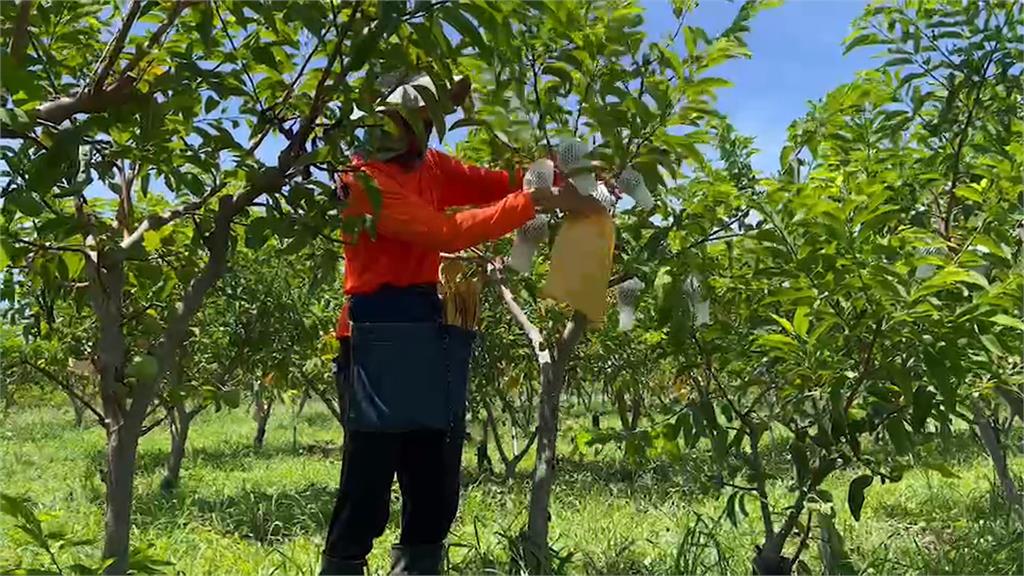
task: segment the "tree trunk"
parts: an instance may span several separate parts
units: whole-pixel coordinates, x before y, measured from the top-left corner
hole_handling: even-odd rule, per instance
[[[264,402],[262,393],[257,393],[255,403],[254,416],[257,426],[253,441],[254,449],[258,450],[263,449],[267,425],[271,412],[274,401],[273,396]]]
[[[638,429],[643,407],[642,398],[640,394],[634,392],[630,405],[631,409],[630,422],[630,430],[634,431]]]
[[[331,398],[329,393],[319,388],[313,387],[314,392],[321,400],[338,423],[343,426],[343,417],[340,410],[340,401]]]
[[[138,423],[128,420],[119,422],[114,421],[108,430],[106,463],[107,467],[106,482],[106,501],[103,554],[103,558],[113,558],[113,562],[106,569],[106,574],[123,574],[127,572],[128,563],[134,475],[135,471],[139,436],[141,429]]]
[[[1024,503],[1008,465],[1006,455],[1000,442],[996,428],[982,406],[977,400],[973,402],[974,421],[981,440],[993,463],[994,468],[1005,498],[1015,512],[1024,520]]]
[[[69,400],[73,409],[75,426],[80,429],[83,425],[85,407],[78,399],[68,393]]]
[[[548,540],[550,521],[549,509],[556,468],[556,444],[558,432],[560,401],[565,382],[566,368],[573,352],[584,332],[587,322],[581,314],[575,313],[567,325],[551,357],[539,357],[541,380],[541,395],[538,406],[537,452],[529,503],[527,534],[529,542],[527,549],[527,564],[531,573],[546,574],[551,572]]]
[[[165,475],[161,483],[161,488],[166,491],[174,490],[179,483],[181,467],[185,454],[188,436],[192,420],[199,413],[200,409],[189,411],[181,404],[172,408],[169,412],[171,443],[171,448],[167,463]]]
[[[494,470],[492,461],[489,455],[488,450],[489,429],[486,421],[482,427],[481,439],[478,443],[476,449],[476,464],[479,475],[488,474],[493,474]]]
[[[627,431],[632,431],[630,425],[629,412],[624,391],[620,388],[615,388],[614,397],[616,409],[622,430]]]
[[[87,257],[86,269],[90,277],[89,283],[91,304],[99,325],[97,355],[100,391],[107,434],[105,485],[106,483],[103,558],[113,559],[104,572],[111,574],[123,574],[127,572],[130,546],[129,542],[134,478],[138,445],[143,418],[135,418],[127,405],[128,389],[124,381],[126,350],[122,319],[124,276],[123,262],[101,252]]]

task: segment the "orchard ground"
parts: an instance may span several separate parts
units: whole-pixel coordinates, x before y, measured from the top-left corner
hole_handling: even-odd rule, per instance
[[[274,413],[263,450],[252,449],[253,422],[245,409],[200,414],[191,434],[180,487],[169,496],[159,489],[169,444],[166,427],[145,436],[140,449],[132,541],[174,564],[167,572],[185,574],[315,574],[322,540],[338,483],[341,431],[323,405],[310,403],[296,420],[284,404]],[[570,411],[563,431],[559,475],[552,504],[553,544],[563,561],[558,569],[571,573],[673,573],[696,566],[713,573],[750,573],[748,562],[761,530],[754,505],[734,528],[722,514],[723,504],[708,479],[710,453],[699,449],[686,454],[682,465],[626,462],[616,446],[581,455],[572,439],[590,423],[589,415]],[[1024,532],[995,494],[991,463],[965,429],[949,444],[935,447],[956,477],[922,469],[911,470],[900,483],[871,485],[860,522],[854,522],[845,504],[848,475],[831,478],[826,487],[835,495],[838,527],[857,566],[863,573],[1024,574]],[[100,428],[76,429],[70,409],[43,405],[17,407],[1,421],[0,470],[4,492],[33,498],[47,527],[62,527],[73,535],[99,539],[102,533],[103,489],[100,471],[105,441]],[[524,522],[532,461],[522,461],[517,477],[509,481],[477,472],[473,442],[465,450],[462,506],[450,540],[448,571],[455,573],[506,573],[510,570],[509,545]],[[0,522],[0,569],[17,564],[47,566],[50,561],[4,518]],[[387,548],[397,537],[397,514],[392,519],[370,558],[371,572],[387,571]],[[56,552],[61,564],[94,557],[95,544]],[[821,568],[814,532],[803,557],[817,574]],[[784,449],[770,453],[773,466],[788,466]],[[1016,456],[1011,465],[1018,474],[1024,472],[1024,458]],[[400,509],[396,485],[391,510]],[[771,490],[781,496],[786,486],[777,483]],[[611,426],[613,415],[602,418]]]

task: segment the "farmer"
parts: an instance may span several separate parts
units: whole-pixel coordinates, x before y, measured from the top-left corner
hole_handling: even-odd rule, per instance
[[[472,333],[459,333],[441,325],[442,308],[437,289],[440,252],[455,252],[498,238],[520,227],[541,211],[598,212],[601,204],[567,186],[554,195],[550,189],[519,189],[521,177],[512,185],[509,174],[465,165],[443,153],[427,149],[427,139],[433,127],[426,104],[414,85],[438,94],[430,77],[420,76],[391,92],[379,110],[399,128],[393,132],[377,130],[373,158],[356,160],[355,168],[374,180],[377,191],[367,191],[364,178],[350,172],[339,178],[339,194],[348,200],[344,216],[374,215],[374,231],[345,239],[345,292],[348,297],[336,329],[342,349],[336,362],[339,395],[343,400],[345,432],[340,484],[322,556],[321,574],[363,574],[374,539],[383,533],[388,520],[392,481],[397,474],[402,497],[401,536],[391,552],[393,574],[440,574],[445,540],[457,512],[465,421],[465,387]],[[447,101],[460,106],[471,89],[467,78],[454,84]],[[464,206],[483,206],[448,215],[445,209]],[[423,125],[417,132],[406,118]]]

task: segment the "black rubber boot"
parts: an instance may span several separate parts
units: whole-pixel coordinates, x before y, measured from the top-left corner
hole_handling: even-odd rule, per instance
[[[340,560],[322,553],[322,561],[319,576],[363,576],[366,572],[366,560]]]
[[[392,562],[390,574],[394,576],[405,575],[437,575],[441,574],[444,552],[444,544],[430,544],[426,545],[394,545],[391,550],[391,556]]]

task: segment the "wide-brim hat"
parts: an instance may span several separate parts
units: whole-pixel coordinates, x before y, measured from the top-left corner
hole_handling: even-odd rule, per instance
[[[386,92],[385,96],[379,100],[374,111],[381,112],[398,109],[417,110],[429,108],[429,104],[425,99],[424,94],[432,95],[435,101],[440,101],[439,92],[432,78],[426,74],[419,74],[407,83],[401,84]],[[446,106],[445,114],[451,114],[466,101],[471,91],[472,83],[468,76],[461,75],[456,77],[448,90]],[[352,114],[350,118],[356,120],[368,114],[357,108]]]

